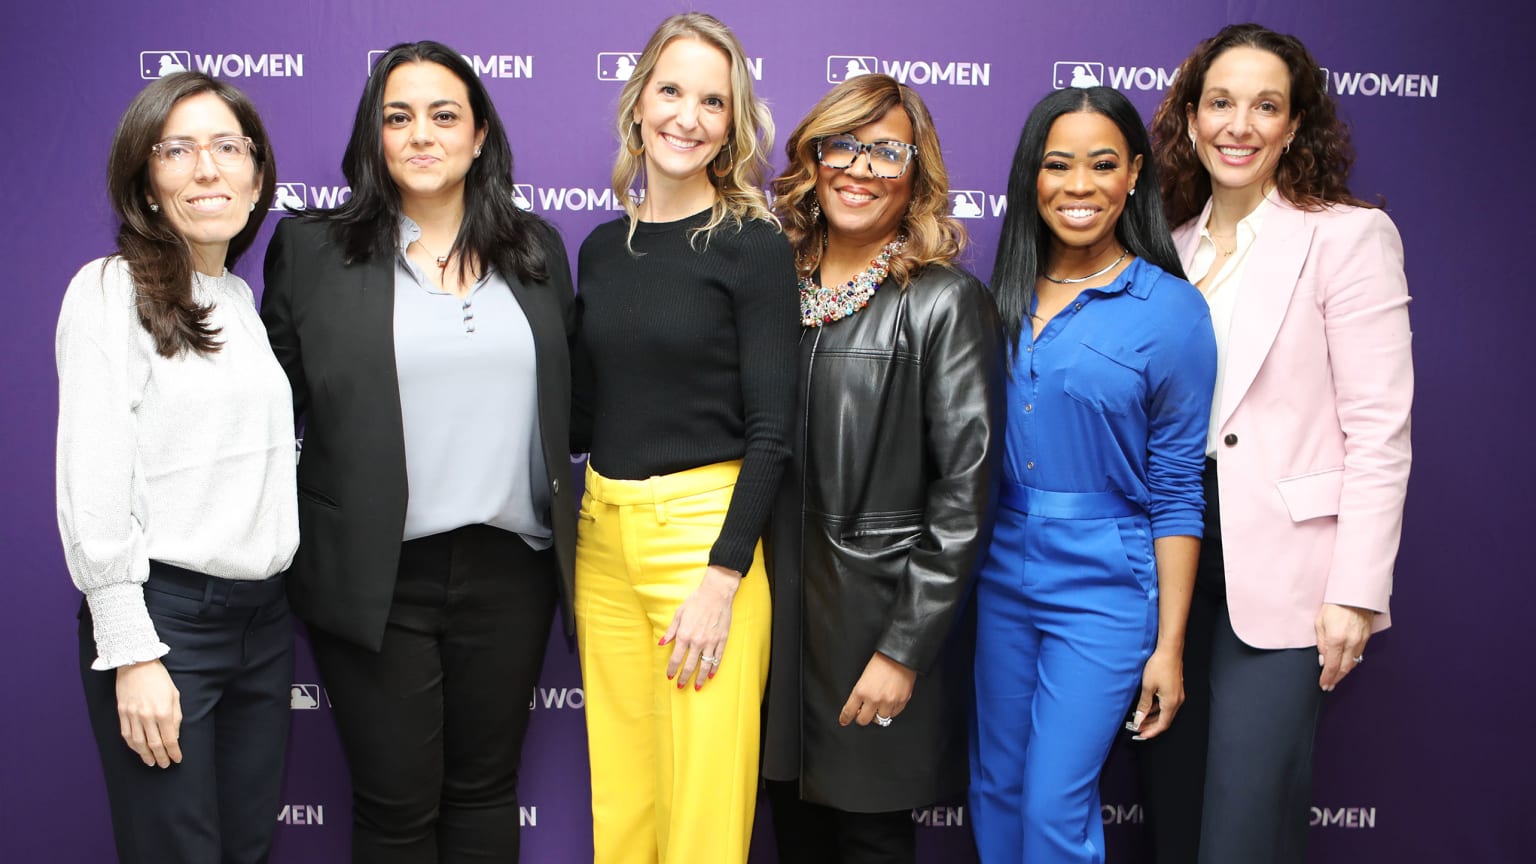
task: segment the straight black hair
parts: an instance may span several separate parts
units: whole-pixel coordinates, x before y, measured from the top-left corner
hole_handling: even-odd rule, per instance
[[[394,45],[374,66],[360,100],[341,168],[351,188],[351,198],[333,209],[308,212],[303,217],[329,222],[333,239],[341,246],[347,264],[395,255],[401,210],[400,194],[390,174],[383,150],[383,104],[386,81],[393,70],[406,63],[432,62],[449,70],[466,85],[474,127],[486,132],[480,156],[473,160],[464,182],[464,217],[449,255],[458,254],[461,277],[475,264],[494,266],[500,273],[528,282],[547,278],[546,238],[555,228],[514,204],[513,159],[507,135],[486,89],[462,56],[447,46],[431,40]]]
[[[1037,208],[1037,183],[1047,137],[1055,121],[1065,114],[1084,112],[1102,115],[1117,125],[1130,147],[1130,158],[1143,157],[1134,195],[1129,197],[1115,228],[1116,237],[1127,250],[1179,278],[1185,277],[1164,213],[1149,136],[1135,107],[1119,92],[1106,86],[1087,88],[1066,88],[1048,95],[1033,108],[1024,125],[1011,168],[1007,192],[1009,202],[990,285],[1007,332],[1010,357],[1017,350],[1024,323],[1030,316],[1036,282],[1048,260],[1052,236]]]

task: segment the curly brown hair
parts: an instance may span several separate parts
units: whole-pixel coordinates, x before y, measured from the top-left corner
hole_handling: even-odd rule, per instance
[[[1212,192],[1210,176],[1189,144],[1186,111],[1199,105],[1207,71],[1218,56],[1235,47],[1251,47],[1274,54],[1288,67],[1290,82],[1290,116],[1298,123],[1293,141],[1276,166],[1274,181],[1284,199],[1301,209],[1316,210],[1334,204],[1373,207],[1352,195],[1346,183],[1355,158],[1348,128],[1338,117],[1335,102],[1327,92],[1325,74],[1306,47],[1294,36],[1278,33],[1256,23],[1230,25],[1200,44],[1183,63],[1154,116],[1151,131],[1160,184],[1170,225],[1178,226],[1199,215]]]
[[[947,174],[936,129],[926,105],[915,91],[884,74],[863,74],[847,80],[830,90],[797,126],[786,143],[787,168],[774,182],[775,210],[797,255],[797,268],[806,276],[819,267],[826,219],[812,216],[819,170],[816,147],[819,138],[851,131],[876,121],[893,108],[901,107],[911,123],[917,152],[908,170],[913,172],[912,196],[901,226],[908,239],[904,251],[892,259],[889,272],[905,287],[916,272],[930,264],[950,264],[968,244],[964,227],[950,216]]]

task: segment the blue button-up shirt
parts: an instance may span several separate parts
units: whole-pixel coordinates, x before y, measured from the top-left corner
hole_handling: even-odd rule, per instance
[[[1005,477],[1022,485],[1059,492],[1117,492],[1144,508],[1151,520],[1152,536],[1201,535],[1203,506],[1202,471],[1216,368],[1216,350],[1208,307],[1195,287],[1138,258],[1109,286],[1084,290],[1050,321],[1031,343],[1027,321],[1015,356],[1008,391],[1008,418]]]

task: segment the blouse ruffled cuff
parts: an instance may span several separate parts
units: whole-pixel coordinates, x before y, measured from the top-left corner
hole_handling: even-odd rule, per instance
[[[90,668],[102,671],[157,659],[169,653],[169,646],[160,641],[145,604],[142,585],[135,583],[120,583],[92,590],[86,596],[91,615],[98,656]]]

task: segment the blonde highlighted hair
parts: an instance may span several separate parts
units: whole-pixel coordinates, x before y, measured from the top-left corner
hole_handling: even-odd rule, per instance
[[[777,223],[761,188],[769,167],[767,154],[771,151],[775,127],[768,106],[755,95],[752,77],[742,45],[731,30],[712,15],[694,12],[667,17],[650,37],[619,97],[616,128],[620,144],[612,175],[612,190],[630,218],[626,245],[633,237],[637,220],[637,203],[629,193],[644,167],[644,155],[630,152],[630,142],[638,139],[634,114],[641,95],[650,79],[662,50],[676,38],[693,38],[719,49],[727,58],[730,66],[730,102],[731,122],[724,147],[709,164],[708,175],[718,194],[709,221],[694,234],[703,237],[706,244],[712,231],[727,220],[738,226],[743,219],[755,218]],[[728,168],[722,166],[722,157],[729,160]]]
[[[918,150],[907,170],[913,176],[911,201],[900,226],[908,238],[904,252],[892,259],[890,270],[900,285],[906,286],[915,273],[930,264],[950,265],[968,243],[964,227],[950,215],[947,170],[943,161],[939,139],[928,109],[916,91],[883,74],[863,74],[847,80],[830,90],[798,125],[786,143],[787,169],[774,183],[775,210],[797,255],[797,269],[807,276],[819,267],[827,227],[817,208],[816,185],[820,169],[816,149],[819,138],[849,132],[882,118],[890,110],[900,106],[910,121]]]

